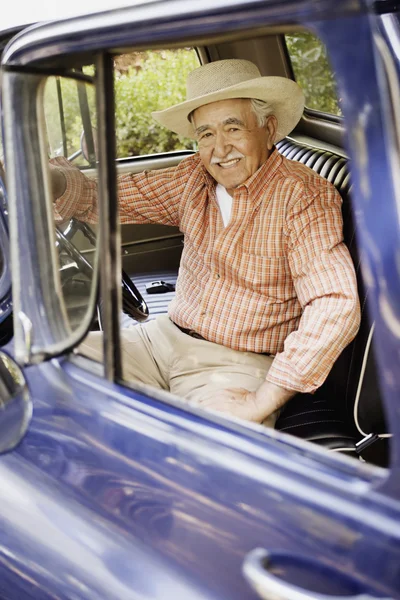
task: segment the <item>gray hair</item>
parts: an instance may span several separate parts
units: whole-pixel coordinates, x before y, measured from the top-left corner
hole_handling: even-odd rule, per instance
[[[262,100],[252,98],[250,99],[252,110],[256,117],[257,121],[258,127],[262,127],[266,125],[267,120],[269,116],[272,116],[273,112],[272,107],[266,102]]]
[[[262,127],[266,125],[267,120],[273,113],[272,107],[266,102],[262,100],[258,99],[251,98],[250,101],[253,112],[257,120],[258,127]],[[188,115],[188,119],[194,128],[194,110]]]

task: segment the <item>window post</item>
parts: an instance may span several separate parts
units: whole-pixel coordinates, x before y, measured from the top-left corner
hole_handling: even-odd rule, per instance
[[[100,257],[100,280],[101,308],[104,338],[103,343],[105,376],[110,381],[121,378],[120,327],[119,318],[121,307],[121,274],[119,217],[115,160],[115,113],[113,59],[110,54],[104,53],[98,56],[96,63],[97,91],[98,137],[99,171]]]

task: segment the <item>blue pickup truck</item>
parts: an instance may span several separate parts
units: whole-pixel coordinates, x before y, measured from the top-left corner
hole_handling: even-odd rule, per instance
[[[400,8],[393,0],[145,0],[103,12],[9,30],[0,36],[2,141],[5,163],[0,183],[0,600],[229,599],[304,600],[400,598]],[[335,185],[343,199],[344,236],[356,268],[362,312],[360,332],[334,366],[324,385],[314,394],[298,394],[284,408],[274,430],[199,408],[165,391],[123,379],[120,329],[165,313],[172,297],[182,248],[182,232],[168,226],[119,224],[115,175],[173,166],[196,150],[190,140],[169,137],[149,119],[148,112],[179,101],[187,72],[197,65],[227,58],[248,58],[257,64],[262,74],[296,78],[306,95],[306,109],[295,131],[276,146],[285,157],[306,164]],[[66,161],[100,183],[99,221],[94,230],[82,222],[57,218],[52,204],[50,165]],[[104,359],[82,355],[80,344],[90,331],[104,330]]]

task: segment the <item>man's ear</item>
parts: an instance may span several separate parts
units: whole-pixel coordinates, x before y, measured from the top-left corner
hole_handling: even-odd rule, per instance
[[[276,117],[274,115],[270,115],[267,119],[266,125],[265,125],[267,136],[267,142],[268,150],[272,150],[272,149],[274,145],[277,132],[277,126],[278,126]]]

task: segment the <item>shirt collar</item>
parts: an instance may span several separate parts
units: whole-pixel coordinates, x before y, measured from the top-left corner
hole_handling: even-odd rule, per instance
[[[271,179],[275,172],[280,166],[282,162],[282,156],[275,147],[274,148],[267,160],[246,182],[241,184],[246,188],[251,198],[257,198],[258,194],[262,192],[265,188],[265,184],[268,179]],[[239,189],[243,186],[239,186]]]

